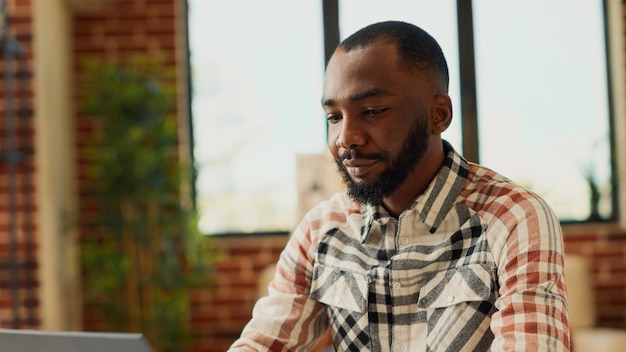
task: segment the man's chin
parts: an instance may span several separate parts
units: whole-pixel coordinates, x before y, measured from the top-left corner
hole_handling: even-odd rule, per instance
[[[350,176],[350,179],[349,186],[366,189],[367,188],[376,186],[375,185],[375,180],[371,180],[366,178],[358,177],[354,177]]]
[[[347,190],[347,194],[351,199],[360,203],[372,205],[377,205],[382,203],[384,186],[382,188],[379,179],[371,180],[365,177],[353,177],[339,162],[338,164],[340,173],[342,177]]]
[[[361,182],[357,183],[353,182],[348,185],[347,189],[347,193],[349,197],[355,201],[366,204],[373,205],[377,205],[381,204],[384,196],[383,192],[381,187],[374,183],[368,182]]]

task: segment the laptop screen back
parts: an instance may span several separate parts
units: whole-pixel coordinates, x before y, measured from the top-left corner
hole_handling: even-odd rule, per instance
[[[107,352],[111,351],[120,352],[153,352],[153,350],[145,337],[139,333],[107,333],[85,332],[51,331],[27,330],[0,329],[0,351],[7,352],[83,352]]]

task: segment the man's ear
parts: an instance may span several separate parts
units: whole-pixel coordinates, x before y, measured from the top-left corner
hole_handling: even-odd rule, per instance
[[[435,96],[434,100],[431,123],[431,134],[440,134],[446,130],[449,126],[452,120],[453,113],[452,104],[451,100],[448,94],[442,93]]]

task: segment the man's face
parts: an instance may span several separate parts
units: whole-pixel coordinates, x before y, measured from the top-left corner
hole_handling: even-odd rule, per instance
[[[429,147],[430,135],[428,100],[433,96],[426,81],[420,81],[420,75],[398,69],[395,45],[378,42],[369,46],[347,52],[339,51],[335,53],[328,65],[322,102],[328,121],[329,148],[348,187],[348,194],[354,199],[363,203],[380,204],[384,198],[393,194],[407,179],[410,174],[419,168],[419,163]]]

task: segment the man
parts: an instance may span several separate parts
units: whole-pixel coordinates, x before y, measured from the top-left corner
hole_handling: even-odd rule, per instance
[[[306,351],[329,327],[336,351],[569,351],[569,333],[563,269],[563,244],[558,218],[541,198],[489,169],[464,160],[440,135],[450,124],[453,109],[448,91],[448,68],[438,43],[422,29],[407,23],[391,21],[370,25],[341,42],[327,66],[322,103],[328,122],[329,147],[347,186],[346,194],[337,194],[312,209],[292,235],[279,260],[268,296],[258,300],[251,320],[230,350],[235,351]]]

